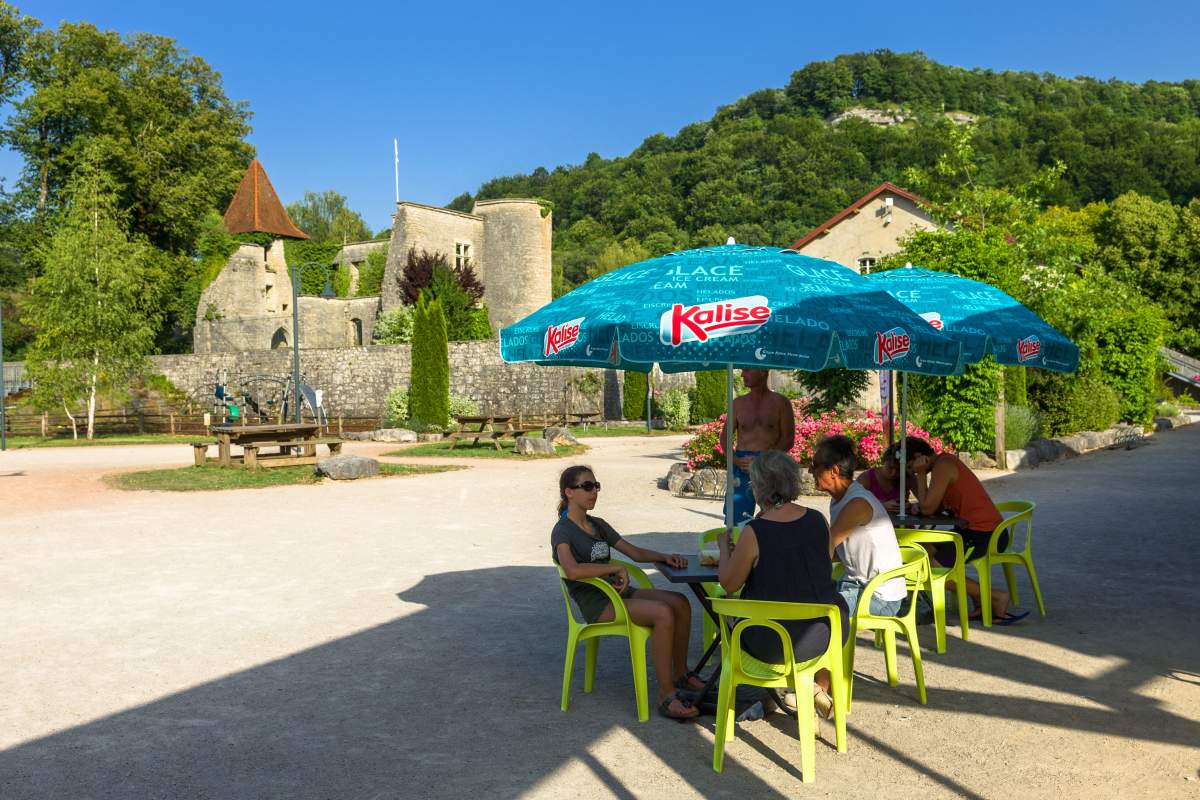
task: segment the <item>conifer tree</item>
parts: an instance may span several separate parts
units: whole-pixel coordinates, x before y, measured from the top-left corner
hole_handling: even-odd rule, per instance
[[[440,302],[436,299],[429,299],[424,293],[419,296],[414,313],[413,331],[410,414],[412,418],[431,426],[446,427],[449,423],[449,369],[446,321]]]
[[[692,417],[695,422],[704,422],[716,419],[726,412],[727,399],[726,394],[726,370],[710,370],[695,372],[696,386],[694,400],[692,406]]]
[[[625,371],[624,376],[624,391],[622,407],[622,412],[625,419],[629,420],[644,419],[646,411],[647,376],[643,373],[631,371]]]

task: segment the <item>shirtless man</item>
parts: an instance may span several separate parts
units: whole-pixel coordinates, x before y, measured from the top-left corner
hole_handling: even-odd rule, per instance
[[[733,404],[734,472],[737,482],[733,497],[733,525],[738,526],[754,516],[755,502],[752,494],[747,470],[754,457],[764,450],[790,451],[794,443],[795,423],[791,402],[781,394],[771,391],[768,387],[769,370],[743,369],[741,373],[745,386],[750,389],[749,393],[735,399]],[[722,430],[722,442],[727,441],[727,430]]]

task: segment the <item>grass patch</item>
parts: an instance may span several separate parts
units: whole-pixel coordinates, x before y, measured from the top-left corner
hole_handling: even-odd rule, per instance
[[[182,435],[158,434],[99,434],[92,440],[88,440],[81,435],[77,440],[67,437],[18,436],[9,435],[6,442],[7,448],[14,449],[52,447],[74,447],[153,444],[184,444],[209,438],[202,434]]]
[[[299,465],[248,470],[239,467],[195,466],[124,473],[104,476],[103,481],[116,489],[136,491],[209,491],[320,483],[325,479],[316,475],[311,465]],[[380,477],[435,473],[455,470],[463,467],[440,465],[398,465],[380,463]]]
[[[648,433],[644,425],[636,426],[611,426],[606,430],[602,424],[594,424],[587,428],[572,426],[567,429],[577,438],[590,437],[613,437],[652,436],[656,437],[686,435],[687,431],[677,431],[656,429]]]
[[[454,457],[493,458],[519,460],[559,458],[581,454],[590,449],[585,445],[558,446],[554,455],[537,454],[533,455],[516,454],[513,442],[506,441],[501,444],[502,450],[496,450],[490,441],[481,441],[477,446],[468,440],[461,442],[451,450],[451,442],[447,440],[416,445],[382,454],[387,457]]]

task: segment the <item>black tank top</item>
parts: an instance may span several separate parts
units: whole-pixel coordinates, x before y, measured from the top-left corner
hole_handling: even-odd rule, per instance
[[[833,604],[841,610],[843,643],[849,632],[847,608],[831,577],[832,565],[829,549],[829,529],[823,515],[809,509],[802,517],[787,523],[756,518],[751,525],[758,544],[759,556],[747,579],[742,598],[754,600]],[[803,662],[824,651],[829,641],[829,626],[826,619],[779,621],[792,636],[795,659]],[[783,663],[782,645],[777,634],[764,628],[754,627],[742,635],[742,644],[745,650],[758,659],[771,663]]]

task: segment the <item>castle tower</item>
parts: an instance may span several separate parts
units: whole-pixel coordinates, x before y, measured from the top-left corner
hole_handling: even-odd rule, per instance
[[[498,199],[475,202],[474,215],[483,219],[483,270],[480,276],[485,286],[484,302],[488,305],[491,326],[496,329],[512,324],[551,301],[551,280],[552,214],[534,199]]]

